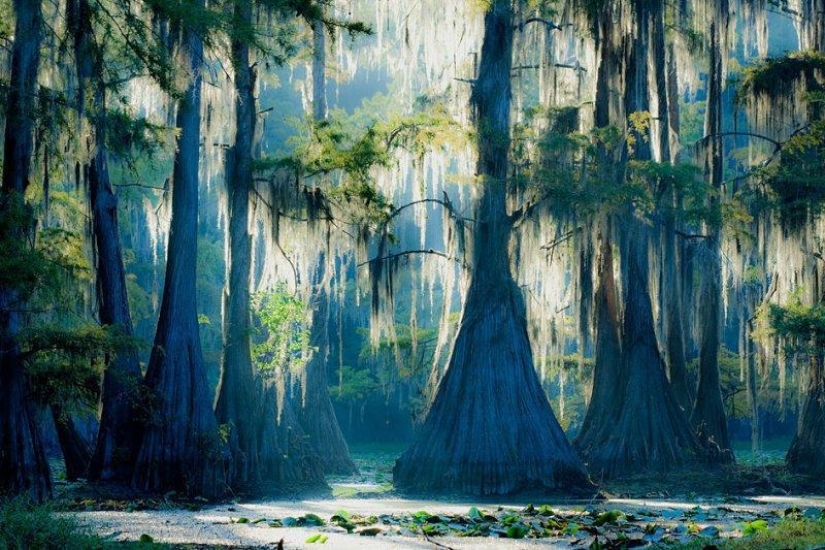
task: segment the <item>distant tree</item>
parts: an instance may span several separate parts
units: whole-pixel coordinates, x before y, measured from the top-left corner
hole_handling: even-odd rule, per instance
[[[730,7],[727,0],[715,0],[709,3],[712,11],[709,34],[710,41],[709,48],[708,97],[705,121],[705,136],[700,144],[703,149],[705,177],[714,191],[708,196],[709,220],[706,224],[708,253],[702,274],[700,324],[701,329],[698,385],[691,421],[701,443],[715,450],[719,462],[729,462],[733,460],[720,384],[719,356],[722,327],[722,253],[721,209],[724,169],[722,92],[724,83],[723,58],[726,54],[727,36],[729,31]]]
[[[327,253],[322,253],[316,272],[313,276],[309,305],[312,312],[311,337],[310,346],[316,351],[305,367],[304,386],[298,411],[299,420],[307,434],[309,444],[320,457],[326,473],[344,475],[357,473],[357,468],[350,458],[348,448],[333,408],[328,386],[328,365],[330,354],[329,327],[330,321],[330,297],[328,287],[331,278],[328,272]],[[326,10],[323,3],[318,3],[320,17],[309,21],[312,32],[312,116],[314,124],[326,120],[328,110],[326,89],[327,47],[327,29],[323,20]]]
[[[650,470],[665,471],[692,461],[700,453],[684,412],[679,406],[668,381],[656,334],[650,285],[650,248],[653,232],[646,219],[646,199],[651,189],[661,186],[659,179],[668,179],[669,167],[653,163],[655,145],[651,137],[651,97],[663,87],[650,88],[649,66],[662,66],[654,58],[665,54],[651,37],[664,31],[663,5],[638,0],[623,6],[608,2],[592,6],[590,14],[598,31],[602,57],[598,78],[596,123],[603,133],[610,125],[619,128],[625,139],[617,149],[604,148],[599,156],[603,169],[616,185],[619,199],[612,235],[603,230],[603,239],[616,239],[620,256],[622,291],[619,295],[610,276],[611,251],[601,246],[606,257],[599,262],[601,284],[596,296],[597,344],[593,395],[585,421],[576,443],[592,473],[599,477],[617,477],[628,473]],[[617,93],[625,99],[623,105],[610,97]],[[621,317],[614,301],[621,295]],[[666,96],[657,98],[661,102],[667,102]]]

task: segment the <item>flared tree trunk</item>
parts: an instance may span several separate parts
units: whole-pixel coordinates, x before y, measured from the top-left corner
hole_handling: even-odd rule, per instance
[[[608,437],[613,425],[606,420],[616,418],[620,408],[620,403],[616,398],[616,382],[621,379],[621,356],[619,299],[616,287],[612,241],[608,228],[602,227],[599,250],[598,276],[599,284],[594,299],[596,335],[595,362],[593,384],[590,400],[581,429],[574,443],[586,465],[593,449]]]
[[[692,407],[691,393],[687,381],[683,305],[681,299],[681,276],[676,215],[681,207],[673,181],[668,183],[662,198],[666,202],[661,206],[665,209],[659,242],[661,249],[660,263],[661,267],[662,318],[666,366],[671,387],[679,405],[687,415]],[[657,115],[659,131],[658,156],[660,163],[674,163],[676,146],[671,140],[671,124],[678,124],[678,90],[676,74],[669,74],[665,37],[664,3],[656,3],[651,6],[651,29],[648,36],[652,44],[653,69],[658,99]]]
[[[52,404],[50,408],[64,461],[66,472],[66,480],[75,481],[81,478],[86,478],[88,473],[92,455],[92,450],[90,444],[82,436],[75,426],[73,418],[58,404]]]
[[[601,431],[608,436],[591,447],[587,459],[591,473],[598,477],[610,478],[643,471],[666,471],[685,464],[699,453],[685,414],[675,400],[666,376],[655,333],[651,300],[648,286],[649,268],[649,229],[629,213],[623,229],[622,258],[627,283],[623,325],[621,373],[614,399],[620,403],[619,414],[601,420],[610,427]]]
[[[34,229],[34,221],[28,208],[24,203],[24,196],[29,183],[30,168],[34,145],[35,112],[38,88],[37,79],[43,30],[42,9],[40,0],[14,0],[15,32],[11,55],[11,72],[5,100],[4,158],[0,194],[0,239],[25,248]],[[34,501],[42,501],[51,495],[50,471],[44,454],[41,439],[28,394],[28,382],[23,365],[18,337],[23,325],[24,297],[11,280],[2,279],[0,292],[0,495],[28,494]]]
[[[719,377],[719,359],[722,318],[721,205],[719,195],[713,195],[708,198],[710,214],[714,217],[707,225],[707,260],[703,261],[701,293],[699,379],[691,421],[701,444],[708,448],[710,460],[723,463],[733,461]],[[705,141],[709,150],[705,155],[705,170],[709,183],[717,192],[721,192],[723,175],[722,118],[722,44],[726,26],[715,18],[711,23],[710,66],[708,85],[708,101],[705,124]],[[727,11],[726,0],[721,0],[723,5],[719,8],[723,14]]]
[[[287,389],[284,395],[279,395],[278,384],[271,380],[261,380],[259,387],[262,403],[262,414],[264,418],[275,418],[278,422],[264,422],[260,424],[260,436],[262,456],[261,471],[265,490],[270,493],[311,494],[328,495],[329,489],[324,478],[324,470],[320,456],[313,451],[299,422],[292,397]],[[279,480],[277,486],[272,484],[272,480]],[[282,372],[275,376],[283,376]]]
[[[810,475],[822,479],[825,475],[825,417],[825,359],[821,354],[811,357],[808,391],[799,429],[792,442],[786,457],[786,463],[791,471]],[[825,343],[819,342],[819,353],[825,347]]]
[[[309,344],[316,351],[305,367],[301,404],[297,411],[300,424],[306,433],[310,447],[321,459],[325,473],[335,475],[353,475],[359,471],[350,457],[349,450],[333,408],[328,387],[328,375],[327,368],[330,348],[329,335],[329,322],[330,298],[326,288],[327,276],[325,263],[322,259],[316,278],[310,304],[312,312],[312,325]],[[325,120],[327,116],[326,81],[326,29],[323,21],[317,19],[311,22],[313,42],[312,78],[313,84],[312,115],[315,121]]]
[[[224,336],[223,365],[216,409],[218,422],[229,427],[229,447],[231,458],[228,470],[228,481],[235,491],[254,494],[260,486],[261,476],[258,465],[261,459],[257,423],[276,422],[276,417],[260,417],[255,414],[260,407],[250,349],[251,324],[250,317],[251,238],[249,232],[249,205],[252,174],[253,151],[256,129],[255,71],[250,61],[249,45],[241,40],[232,40],[232,61],[235,77],[235,144],[226,152],[226,189],[228,197],[228,216],[227,285],[224,292]],[[244,0],[235,3],[235,18],[247,25],[252,25],[252,1]]]
[[[631,205],[621,215],[619,228],[624,297],[619,374],[608,391],[594,395],[589,406],[594,412],[587,436],[579,445],[591,474],[598,478],[610,478],[648,470],[665,471],[684,464],[699,452],[686,417],[674,397],[667,379],[657,340],[649,285],[650,269],[649,261],[650,231],[645,220],[639,219]],[[623,52],[625,73],[625,112],[629,115],[640,112],[649,112],[649,43],[651,30],[661,23],[655,12],[656,7],[640,1],[633,4],[634,32],[624,47],[615,48],[619,42],[613,35],[612,26],[601,26],[608,33],[600,39],[613,46],[601,52],[612,55]],[[634,137],[633,152],[639,161],[651,161],[652,153],[650,138],[637,128],[629,128]],[[600,82],[596,84],[604,97],[616,86],[614,81],[602,82],[602,78],[609,77],[609,72],[600,70]],[[606,120],[604,114],[597,119],[597,124],[619,123],[613,110]],[[614,168],[618,182],[623,183],[626,176],[623,168]],[[596,368],[603,368],[604,357],[597,357]],[[607,21],[607,11],[599,15]],[[603,55],[602,64],[610,60]]]
[[[327,366],[329,358],[329,298],[327,290],[323,288],[323,283],[319,283],[311,300],[313,322],[310,337],[310,346],[316,351],[305,367],[304,384],[301,406],[298,411],[299,421],[307,435],[309,445],[320,458],[325,473],[335,475],[353,475],[359,471],[350,457],[348,448],[333,408],[329,391]]]
[[[675,217],[672,213],[665,213],[662,237],[662,282],[664,297],[664,310],[661,314],[665,316],[665,350],[670,384],[677,402],[686,415],[692,410],[692,393],[687,381],[685,331],[683,317],[684,307],[683,303],[681,257]],[[673,199],[673,208],[678,208],[678,203]]]
[[[191,81],[178,105],[176,124],[179,131],[178,146],[174,160],[173,175],[172,214],[168,246],[166,273],[163,296],[156,335],[144,383],[152,397],[152,418],[145,428],[136,464],[132,485],[139,489],[155,492],[175,491],[212,499],[226,494],[224,468],[225,448],[219,436],[200,343],[196,305],[196,279],[200,118],[203,47],[199,38],[191,28],[183,31],[181,53],[190,72]]]
[[[110,185],[106,141],[106,93],[100,49],[93,43],[92,14],[88,0],[72,0],[67,7],[68,27],[73,36],[79,86],[77,99],[79,116],[84,116],[89,106],[93,137],[88,144],[94,148],[88,171],[90,202],[95,249],[99,318],[101,325],[117,327],[122,335],[129,337],[133,335],[117,216],[117,200]],[[89,479],[128,483],[132,475],[140,434],[136,403],[141,374],[138,357],[134,351],[125,349],[110,358],[104,373],[100,425],[97,441],[88,470]],[[91,96],[91,105],[87,106],[87,96]]]
[[[128,483],[131,478],[140,440],[141,426],[138,413],[139,391],[142,375],[135,350],[125,349],[117,352],[109,361],[104,372],[101,417],[97,441],[89,472],[90,479]],[[130,313],[117,217],[117,200],[110,185],[103,131],[106,123],[102,115],[98,125],[97,137],[98,143],[97,150],[89,171],[89,178],[97,261],[97,286],[100,323],[107,326],[117,327],[122,335],[130,337],[134,334]],[[103,102],[99,108],[105,109]]]
[[[485,15],[485,31],[479,71],[472,98],[478,132],[478,172],[481,188],[475,211],[471,281],[450,362],[427,417],[413,445],[395,462],[394,477],[396,487],[406,493],[493,495],[557,492],[573,495],[589,494],[594,490],[558,423],[536,375],[526,324],[526,313],[521,292],[511,274],[508,245],[512,222],[506,211],[510,117],[512,49],[514,14],[510,0],[492,1]]]

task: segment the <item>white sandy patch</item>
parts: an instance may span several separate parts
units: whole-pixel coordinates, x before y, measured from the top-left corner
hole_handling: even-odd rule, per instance
[[[381,548],[432,549],[442,545],[456,549],[494,548],[525,549],[540,547],[569,548],[573,539],[512,540],[495,538],[434,537],[430,542],[420,533],[407,532],[408,537],[389,533],[390,527],[376,524],[383,532],[377,536],[371,537],[348,534],[338,526],[271,528],[266,521],[251,523],[262,518],[269,521],[290,516],[296,518],[312,512],[326,521],[340,509],[363,516],[387,514],[399,515],[424,510],[432,514],[466,514],[473,504],[483,510],[495,510],[498,506],[491,504],[413,500],[390,498],[386,499],[338,499],[265,502],[214,506],[198,511],[175,510],[126,512],[78,512],[73,514],[80,522],[102,536],[114,540],[138,540],[144,533],[157,542],[241,546],[274,546],[283,538],[285,548],[377,549]],[[772,498],[760,497],[747,504],[722,504],[718,502],[685,502],[621,499],[597,503],[601,509],[619,508],[629,512],[635,509],[665,510],[682,510],[700,505],[704,509],[723,507],[731,512],[782,510],[789,506],[800,505],[825,507],[825,501],[820,498]],[[321,532],[329,538],[324,545],[306,543],[306,538]],[[553,508],[560,512],[582,510],[585,506],[566,504]],[[521,509],[521,504],[506,504],[504,508]],[[241,517],[248,519],[250,523],[234,523]]]

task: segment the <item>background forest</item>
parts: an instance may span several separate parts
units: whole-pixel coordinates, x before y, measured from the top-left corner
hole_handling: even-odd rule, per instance
[[[212,499],[325,489],[325,475],[356,473],[347,444],[394,444],[406,450],[394,465],[394,487],[404,493],[505,495],[533,492],[590,495],[598,481],[688,467],[713,469],[779,449],[792,472],[825,476],[825,273],[823,269],[825,175],[825,3],[821,0],[409,0],[142,0],[0,0],[0,117],[4,127],[0,208],[0,493],[50,497],[55,459],[63,456],[65,476]]]

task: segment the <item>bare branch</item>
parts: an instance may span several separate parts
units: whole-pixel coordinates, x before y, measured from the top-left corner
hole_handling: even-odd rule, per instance
[[[368,264],[393,260],[402,257],[413,255],[433,255],[442,257],[449,260],[453,260],[465,267],[466,267],[466,263],[459,258],[442,252],[431,249],[423,249],[419,250],[409,250],[391,254],[378,258],[373,258],[357,264],[357,267],[361,267]]]
[[[538,17],[531,17],[519,23],[516,27],[519,31],[523,31],[526,26],[533,23],[539,23],[545,25],[548,29],[553,30],[562,30],[566,27],[573,27],[572,23],[565,23],[560,25],[546,19]]]

